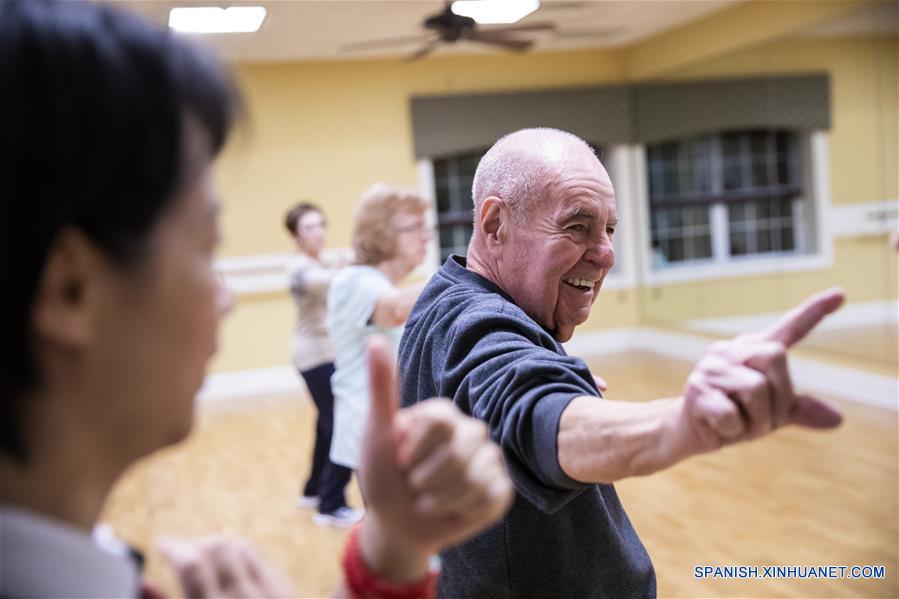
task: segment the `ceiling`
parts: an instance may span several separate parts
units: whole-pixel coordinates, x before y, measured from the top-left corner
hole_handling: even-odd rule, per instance
[[[212,6],[263,5],[269,13],[257,33],[206,35],[202,36],[232,61],[243,62],[350,59],[407,56],[423,44],[411,43],[387,49],[348,52],[340,48],[346,44],[404,36],[414,36],[423,32],[421,24],[425,18],[442,10],[445,5],[443,0],[268,0],[228,2],[153,0],[104,0],[108,3],[127,6],[160,24],[166,24],[169,10],[176,6]],[[639,0],[542,0],[540,9],[518,22],[523,25],[552,20],[557,31],[522,35],[537,40],[530,52],[610,47],[626,45],[689,22],[736,4],[742,0],[681,0],[677,1]],[[434,54],[502,52],[483,45],[470,42],[462,42],[441,47]],[[486,31],[496,26],[478,26]]]

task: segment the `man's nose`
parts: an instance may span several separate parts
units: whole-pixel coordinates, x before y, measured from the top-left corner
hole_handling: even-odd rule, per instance
[[[612,243],[608,240],[604,239],[592,247],[585,257],[592,264],[597,268],[608,272],[614,266],[615,260],[615,252]]]

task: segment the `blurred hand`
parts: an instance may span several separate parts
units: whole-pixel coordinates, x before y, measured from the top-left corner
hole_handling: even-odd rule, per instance
[[[192,541],[164,537],[158,544],[159,551],[176,571],[184,596],[191,599],[210,598],[232,598],[236,599],[290,597],[295,595],[287,580],[262,561],[250,544],[244,540],[215,535]]]
[[[362,539],[371,551],[385,549],[384,540],[388,538],[389,551],[427,557],[443,548],[465,540],[498,519],[510,505],[513,495],[512,486],[504,467],[499,449],[490,441],[484,424],[463,414],[446,399],[432,399],[398,411],[394,366],[391,350],[383,339],[375,338],[369,345],[368,354],[372,405],[364,441],[359,479],[367,510]],[[382,561],[380,557],[367,555],[374,562]]]
[[[781,426],[790,424],[823,429],[836,427],[843,421],[840,413],[827,404],[809,395],[795,394],[787,362],[787,350],[801,340],[827,316],[841,306],[845,298],[840,290],[829,290],[813,296],[785,315],[767,330],[760,333],[740,336],[732,340],[715,343],[699,362],[687,380],[684,393],[684,408],[679,426],[689,437],[694,452],[708,451],[729,443],[757,438]]]
[[[352,248],[347,248],[336,252],[336,256],[334,261],[333,268],[341,269],[353,263],[355,257]]]

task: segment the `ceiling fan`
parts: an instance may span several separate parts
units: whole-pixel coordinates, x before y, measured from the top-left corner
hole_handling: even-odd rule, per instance
[[[456,14],[452,11],[451,3],[447,2],[443,10],[426,18],[421,25],[427,31],[422,34],[353,43],[341,46],[342,51],[358,51],[397,46],[415,43],[420,44],[419,48],[406,58],[410,61],[419,59],[429,54],[442,44],[453,44],[461,40],[481,43],[513,51],[522,52],[531,47],[535,40],[518,38],[519,33],[550,31],[555,31],[556,25],[550,22],[537,22],[519,25],[512,25],[482,29],[473,18]]]

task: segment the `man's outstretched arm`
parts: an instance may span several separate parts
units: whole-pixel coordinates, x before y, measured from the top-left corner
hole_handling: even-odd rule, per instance
[[[845,298],[840,290],[830,290],[813,296],[788,313],[766,331],[713,344],[688,377],[682,397],[639,403],[603,400],[586,396],[572,400],[561,416],[558,435],[558,463],[568,476],[582,482],[612,482],[626,477],[649,474],[669,467],[690,456],[718,449],[724,445],[760,437],[783,425],[792,424],[814,428],[833,428],[841,422],[842,416],[830,406],[813,397],[794,393],[787,362],[787,350],[806,336],[821,320],[840,306]]]

